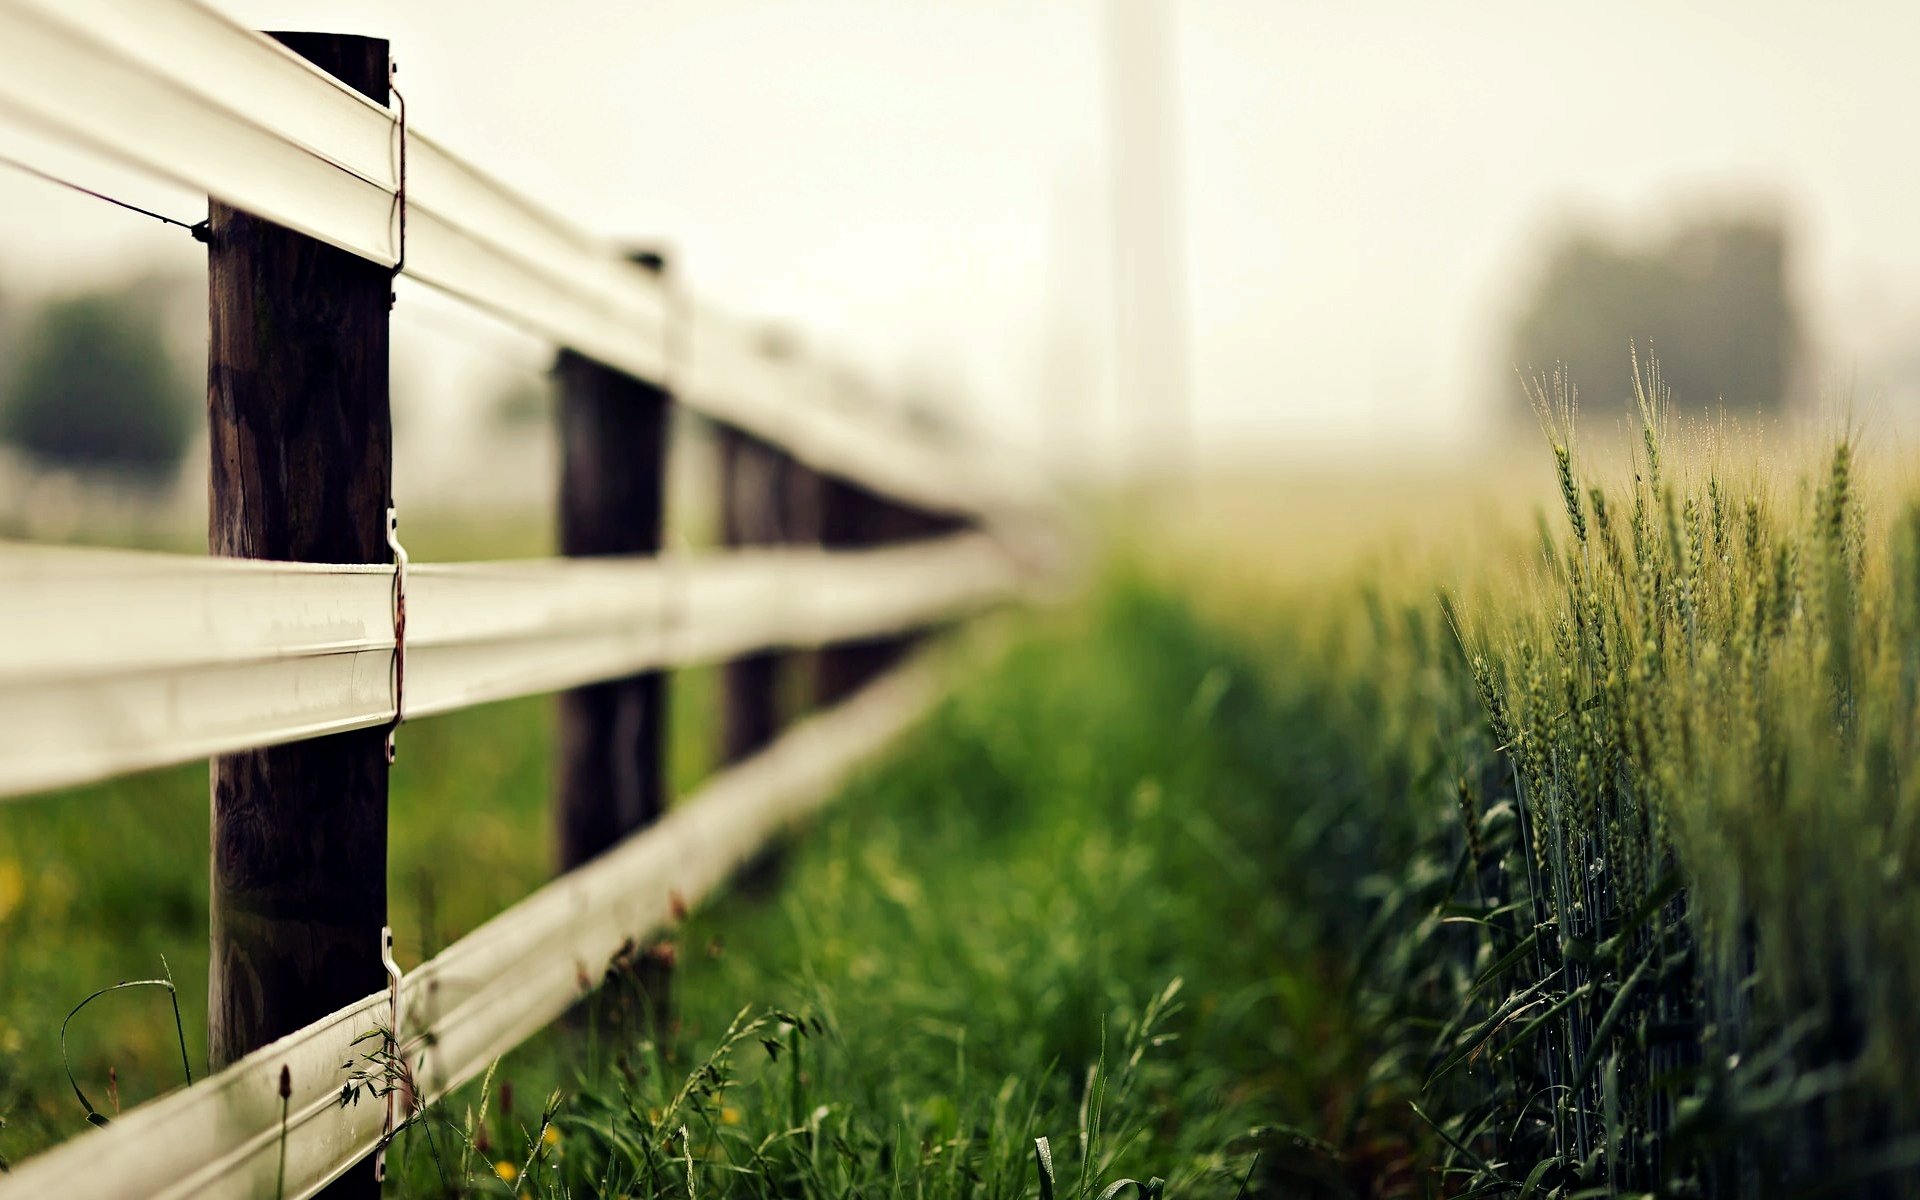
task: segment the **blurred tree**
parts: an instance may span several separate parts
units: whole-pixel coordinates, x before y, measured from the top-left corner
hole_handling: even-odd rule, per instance
[[[1530,375],[1564,362],[1584,399],[1609,406],[1632,395],[1629,343],[1656,357],[1680,410],[1778,413],[1787,401],[1802,347],[1801,319],[1789,281],[1789,238],[1779,219],[1730,214],[1694,221],[1662,243],[1645,247],[1623,246],[1585,230],[1570,231],[1549,248],[1540,280],[1522,306],[1512,333],[1511,362]],[[1517,380],[1513,390],[1519,406],[1526,407]]]
[[[113,472],[146,485],[162,482],[174,471],[191,437],[196,401],[167,352],[153,305],[138,290],[121,293],[93,293],[49,302],[26,320],[15,341],[19,358],[8,380],[0,413],[0,436],[43,464]]]
[[[518,430],[551,423],[554,418],[555,395],[552,380],[546,376],[515,375],[497,390],[488,405],[488,413],[493,424],[504,429]]]

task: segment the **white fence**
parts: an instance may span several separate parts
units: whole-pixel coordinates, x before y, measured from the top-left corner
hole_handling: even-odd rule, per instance
[[[658,823],[600,859],[551,883],[406,975],[402,1048],[425,1101],[438,1098],[558,1016],[598,981],[622,946],[670,923],[675,902],[697,903],[784,824],[806,815],[831,793],[850,765],[884,744],[914,719],[936,692],[925,670],[907,666],[840,705],[795,727],[761,755],[717,777]],[[354,1039],[387,1024],[387,995],[381,992],[256,1052],[212,1078],[156,1100],[0,1175],[0,1197],[255,1199],[274,1196],[280,1148],[285,1136],[287,1200],[311,1195],[373,1150],[382,1136],[383,1109],[377,1101],[342,1106],[343,1063],[359,1062],[367,1047]],[[283,1131],[278,1081],[285,1067],[292,1089]]]
[[[671,395],[672,400],[809,468],[936,520],[916,528],[956,531],[866,548],[770,547],[700,555],[427,565],[405,569],[405,648],[396,633],[396,569],[0,544],[0,799],[145,768],[391,723],[475,704],[750,653],[896,636],[1022,594],[1036,578],[1033,532],[1048,520],[1047,491],[1012,457],[951,433],[936,439],[872,398],[847,394],[844,374],[800,356],[768,354],[749,330],[452,156],[399,112],[371,101],[273,41],[192,0],[0,0],[0,153],[55,176],[77,154],[190,188],[433,286]],[[442,1095],[573,1004],[619,953],[723,882],[775,832],[823,801],[852,764],[905,727],[936,692],[924,664],[882,675],[841,704],[806,720],[602,857],[564,875],[404,977],[398,1047],[426,1101]],[[340,1105],[356,1038],[385,1022],[390,996],[381,992],[261,1048],[204,1082],[151,1103],[0,1176],[0,1197],[270,1196],[284,1145],[287,1197],[309,1196],[374,1150],[383,1134],[380,1104]],[[283,1125],[279,1088],[283,1070],[292,1084]]]
[[[0,723],[11,741],[0,761],[0,796],[86,782],[138,769],[390,723],[394,719],[392,567],[285,563],[0,544]],[[405,708],[415,718],[659,668],[717,662],[763,648],[803,648],[911,630],[1016,594],[1020,573],[991,537],[974,533],[874,550],[836,551],[769,548],[712,555],[420,565],[409,570]]]

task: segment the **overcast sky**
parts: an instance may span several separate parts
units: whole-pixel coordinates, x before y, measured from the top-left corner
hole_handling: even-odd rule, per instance
[[[1312,453],[1376,442],[1456,445],[1488,407],[1512,283],[1544,231],[1573,211],[1624,225],[1645,224],[1691,196],[1757,191],[1786,206],[1801,236],[1803,283],[1836,319],[1820,330],[1842,369],[1872,355],[1860,346],[1920,324],[1920,165],[1910,134],[1920,107],[1920,5],[1894,0],[1819,5],[1767,0],[1658,3],[1173,1],[1195,404],[1206,443],[1245,450],[1268,441]],[[576,220],[613,236],[670,240],[691,284],[739,313],[778,318],[892,381],[951,379],[979,417],[1032,436],[1056,427],[1062,389],[1091,393],[1065,412],[1097,441],[1111,441],[1102,11],[1094,0],[401,0],[393,3],[218,0],[253,25],[385,34],[392,41],[414,124]],[[32,291],[150,261],[193,265],[199,248],[173,232],[0,171],[0,288]],[[430,348],[504,337],[422,302],[413,383],[433,412],[478,369]],[[539,351],[501,340],[502,354],[531,361]]]

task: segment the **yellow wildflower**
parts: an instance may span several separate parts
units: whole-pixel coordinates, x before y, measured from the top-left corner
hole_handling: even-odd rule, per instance
[[[743,1116],[739,1108],[732,1106],[723,1106],[720,1115],[722,1123],[729,1126],[736,1126],[742,1122]]]
[[[0,859],[0,920],[5,920],[18,905],[24,896],[25,886],[24,874],[19,864],[14,858]]]
[[[504,1182],[511,1183],[515,1180],[519,1173],[518,1168],[510,1161],[502,1160],[495,1163],[494,1169],[497,1176]]]
[[[542,1134],[542,1142],[549,1148],[557,1146],[561,1140],[561,1134],[555,1126],[548,1125]]]

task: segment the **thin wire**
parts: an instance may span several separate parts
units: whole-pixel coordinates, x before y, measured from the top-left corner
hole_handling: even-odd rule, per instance
[[[0,155],[0,164],[42,180],[151,218],[186,230],[198,240],[205,240],[206,222],[189,223],[114,197],[60,177],[8,156]]]

